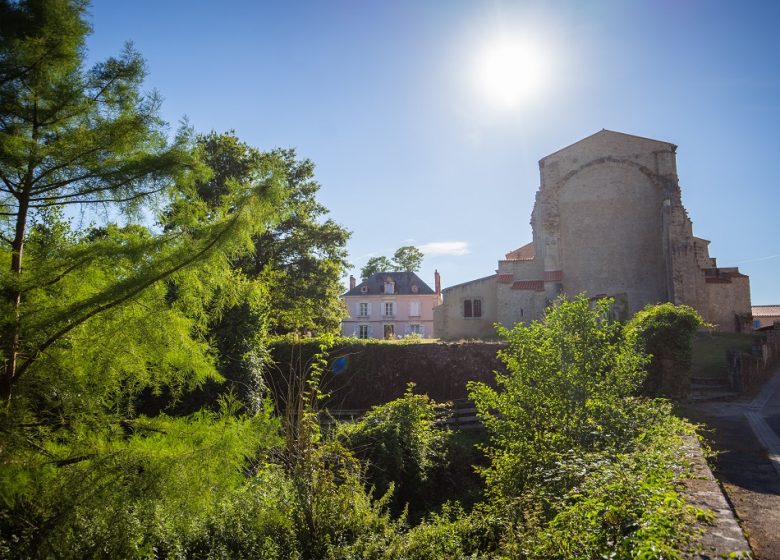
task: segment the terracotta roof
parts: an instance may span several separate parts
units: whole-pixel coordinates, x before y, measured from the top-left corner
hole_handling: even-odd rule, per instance
[[[563,280],[563,270],[556,270],[554,271],[544,271],[544,282],[559,282]]]
[[[754,317],[769,316],[780,316],[780,305],[761,305],[759,306],[752,306],[752,314]]]
[[[535,256],[535,248],[533,242],[532,242],[525,245],[506,254],[505,257],[506,260],[532,260]]]
[[[394,295],[428,295],[436,293],[413,272],[379,272],[374,274],[369,278],[362,281],[343,295],[348,296],[354,296],[377,295],[384,294],[384,284],[386,279],[391,279],[394,284]],[[412,286],[417,286],[417,292],[412,292]],[[365,291],[361,288],[366,287]]]
[[[512,283],[513,281],[513,274],[498,274],[497,278],[497,282],[500,283]]]
[[[527,280],[525,281],[517,281],[512,284],[512,289],[521,290],[527,290],[544,291],[544,280]]]

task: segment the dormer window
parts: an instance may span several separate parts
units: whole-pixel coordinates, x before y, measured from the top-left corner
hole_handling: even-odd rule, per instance
[[[368,287],[364,285],[365,286],[361,286],[360,291],[364,294],[368,292]]]
[[[415,294],[418,293],[418,289],[419,290],[417,285],[412,285],[411,288],[411,292]]]
[[[385,280],[384,285],[384,293],[389,294],[394,294],[394,282],[389,278]]]

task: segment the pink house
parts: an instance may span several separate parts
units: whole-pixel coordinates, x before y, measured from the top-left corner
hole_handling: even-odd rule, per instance
[[[350,290],[342,296],[348,308],[349,317],[342,321],[342,335],[363,338],[398,338],[412,334],[416,334],[426,338],[433,338],[433,308],[441,303],[441,286],[439,273],[435,272],[435,292],[413,272],[379,272],[357,284],[354,277],[350,276]]]

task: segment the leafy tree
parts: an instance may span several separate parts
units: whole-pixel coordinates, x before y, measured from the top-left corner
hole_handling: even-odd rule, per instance
[[[394,270],[394,266],[387,257],[381,256],[369,258],[365,266],[361,270],[361,278],[366,279],[378,272],[385,272]]]
[[[145,72],[143,60],[129,45],[119,58],[111,58],[87,71],[82,68],[85,37],[90,28],[85,21],[85,2],[69,0],[4,2],[0,2],[0,234],[9,266],[2,278],[4,319],[1,326],[4,363],[0,385],[0,396],[7,402],[14,386],[44,351],[87,318],[131,297],[149,283],[133,277],[116,290],[69,308],[69,316],[51,316],[47,324],[28,325],[25,319],[35,311],[24,303],[30,291],[53,282],[85,263],[86,255],[53,268],[25,260],[25,245],[30,233],[30,224],[61,208],[72,205],[114,207],[133,212],[148,196],[165,191],[176,180],[184,181],[191,164],[183,134],[171,146],[166,143],[165,132],[157,115],[159,98],[141,94],[140,85]],[[172,258],[153,275],[160,277],[180,266]]]
[[[251,239],[277,220],[286,189],[274,157],[266,160],[247,181],[233,182],[215,205],[197,196],[194,179],[209,173],[192,154],[187,130],[168,145],[163,124],[157,116],[158,99],[140,94],[144,62],[132,49],[87,71],[82,69],[86,25],[84,1],[0,2],[0,191],[2,211],[0,258],[11,264],[0,276],[3,297],[0,330],[4,359],[0,432],[0,556],[14,550],[18,557],[124,557],[150,555],[153,531],[168,531],[185,536],[214,507],[222,492],[242,482],[248,458],[261,444],[251,433],[272,434],[274,424],[266,414],[234,421],[237,415],[232,404],[219,418],[203,413],[183,421],[147,420],[135,415],[135,398],[143,389],[170,389],[176,394],[217,375],[207,329],[214,316],[250,297],[252,285],[230,264],[252,249]],[[89,220],[125,211],[130,223],[122,228],[110,223],[80,231],[64,218],[65,209],[75,203]],[[162,233],[131,222],[142,211],[153,211],[152,198],[170,202],[170,212],[161,217]]]
[[[266,327],[274,334],[308,331],[330,332],[337,329],[344,314],[339,297],[341,290],[340,280],[346,265],[346,244],[350,233],[331,219],[323,219],[329,211],[315,199],[320,186],[314,179],[314,164],[309,160],[298,160],[294,149],[279,149],[264,154],[242,142],[232,133],[219,134],[213,132],[196,139],[205,163],[215,172],[210,180],[197,183],[198,194],[211,205],[215,204],[231,182],[248,180],[271,160],[287,183],[287,195],[278,210],[283,217],[278,223],[258,234],[253,240],[254,249],[251,255],[240,259],[234,264],[249,277],[264,282],[267,288],[269,313]],[[248,309],[233,311],[229,324],[234,328],[246,328],[250,319]]]
[[[677,557],[692,537],[691,525],[695,510],[686,504],[678,489],[683,451],[681,434],[692,429],[673,416],[669,403],[637,397],[648,360],[638,343],[636,331],[610,319],[610,300],[589,301],[583,295],[571,301],[559,300],[548,311],[543,321],[498,329],[509,345],[498,353],[509,373],[496,375],[497,389],[477,382],[470,385],[470,394],[491,437],[486,450],[492,465],[483,471],[491,500],[489,509],[507,520],[501,540],[502,556],[534,559],[660,557]]]
[[[366,279],[376,273],[392,271],[399,272],[417,272],[421,265],[424,255],[420,250],[413,246],[405,246],[398,249],[394,254],[392,261],[384,256],[370,257],[366,264],[361,270],[361,278]]]
[[[395,270],[403,272],[417,272],[420,268],[424,255],[419,249],[413,246],[405,246],[398,249],[394,254],[393,260],[395,264]]]
[[[519,323],[512,329],[498,327],[499,335],[508,341],[508,347],[498,353],[508,368],[509,374],[496,374],[497,390],[479,382],[470,384],[470,393],[491,436],[490,456],[493,464],[486,472],[488,487],[502,495],[517,495],[534,482],[564,454],[572,451],[604,449],[624,441],[633,434],[629,398],[636,393],[644,377],[645,357],[624,334],[622,324],[608,319],[611,300],[600,300],[592,304],[581,296],[572,301],[562,300],[548,310],[543,322]]]

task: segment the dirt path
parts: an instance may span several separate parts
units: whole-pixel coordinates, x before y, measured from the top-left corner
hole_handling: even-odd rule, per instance
[[[692,420],[705,425],[705,435],[710,444],[718,453],[713,463],[714,473],[721,483],[739,519],[758,560],[780,560],[780,468],[769,459],[777,450],[766,451],[767,438],[771,446],[780,433],[780,387],[764,393],[762,401],[747,399],[731,403],[716,402],[687,405],[682,412]],[[759,441],[745,414],[758,414],[768,430]]]

